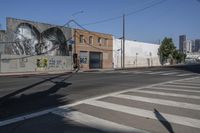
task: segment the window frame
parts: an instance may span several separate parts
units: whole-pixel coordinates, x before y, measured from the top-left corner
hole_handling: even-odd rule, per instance
[[[79,43],[82,44],[84,43],[84,35],[80,35],[79,38]]]
[[[93,36],[89,36],[89,44],[93,44]]]

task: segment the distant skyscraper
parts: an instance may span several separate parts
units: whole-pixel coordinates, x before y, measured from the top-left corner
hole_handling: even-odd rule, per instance
[[[192,53],[195,52],[195,42],[196,41],[192,40]]]
[[[186,35],[180,35],[179,38],[179,49],[181,52],[185,52],[183,51],[186,50]]]
[[[200,52],[200,39],[196,39],[195,42],[195,52]]]
[[[186,40],[186,42],[184,42],[184,44],[185,46],[183,47],[187,49],[184,49],[184,53],[192,53],[192,40]]]

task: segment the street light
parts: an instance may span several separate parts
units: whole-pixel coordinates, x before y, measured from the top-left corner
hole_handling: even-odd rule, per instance
[[[123,58],[124,60],[123,55],[124,57],[123,50],[123,37],[119,37],[121,38],[117,38],[121,40],[121,68],[123,68]]]
[[[138,53],[136,53],[136,68],[137,66],[137,59]]]
[[[116,50],[117,52],[117,66],[119,69],[118,65],[119,55],[119,51],[123,50],[121,48]],[[122,60],[121,61],[122,63]]]
[[[149,53],[150,57],[150,66],[153,66],[152,53],[151,52]]]

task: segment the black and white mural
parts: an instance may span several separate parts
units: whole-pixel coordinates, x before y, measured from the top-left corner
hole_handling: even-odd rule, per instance
[[[63,32],[62,31],[59,27],[52,27],[45,30],[44,30],[41,34],[37,28],[32,25],[28,23],[22,23],[20,24],[19,24],[14,32],[13,38],[13,42],[15,42],[9,46],[10,52],[9,54],[22,55],[44,55],[61,56],[65,56],[69,55],[68,47],[67,46],[67,42]]]

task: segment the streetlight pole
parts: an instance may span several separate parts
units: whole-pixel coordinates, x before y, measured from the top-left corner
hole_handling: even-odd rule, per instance
[[[122,63],[123,59],[123,42],[121,37],[121,68],[123,68],[123,61]]]
[[[77,31],[75,26],[74,31],[74,37],[73,35],[74,41],[74,52],[73,50],[74,54],[73,52],[74,64],[75,64],[74,68],[78,68],[79,70],[79,64],[78,66],[79,63],[77,51],[76,46],[76,44],[77,40],[76,42],[77,36],[76,38],[77,34]],[[83,11],[79,11],[74,13],[71,15],[71,19],[74,23],[75,17],[76,16],[79,14],[83,13]]]
[[[83,13],[83,11],[79,11],[74,13],[70,16],[70,17],[69,21],[65,24],[64,23],[63,27],[67,26],[68,28],[72,29],[72,39],[74,40],[73,43],[74,44],[72,48],[73,48],[72,53],[73,60],[74,66],[74,68],[77,68],[78,61],[77,57],[78,58],[76,51],[76,32],[77,32],[75,28],[70,28],[70,23],[72,23],[72,22],[76,24],[74,20],[74,17],[79,14],[82,13]]]
[[[138,64],[137,65],[138,61],[138,57],[137,59],[138,53],[136,53],[136,68]]]

